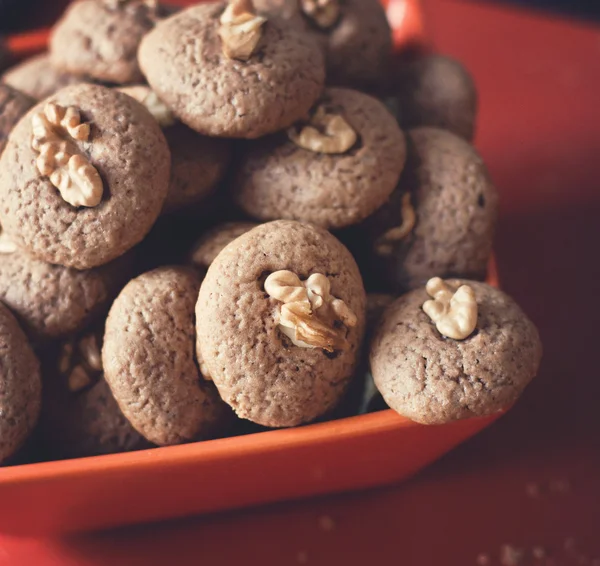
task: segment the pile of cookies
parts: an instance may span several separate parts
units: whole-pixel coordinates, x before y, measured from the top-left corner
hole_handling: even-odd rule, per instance
[[[149,0],[76,0],[52,30],[48,51],[5,72],[0,88],[0,462],[10,463],[31,437],[33,459],[88,456],[182,443],[273,427],[290,427],[386,406],[417,422],[438,423],[495,413],[512,405],[537,371],[542,349],[536,328],[509,296],[485,283],[499,200],[481,157],[472,146],[477,102],[473,80],[459,63],[435,54],[392,59],[391,30],[377,0],[234,0],[227,3],[204,3],[180,10]]]

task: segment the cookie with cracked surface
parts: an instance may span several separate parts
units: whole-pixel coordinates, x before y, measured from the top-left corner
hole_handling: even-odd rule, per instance
[[[129,279],[133,271],[131,253],[100,267],[83,271],[47,263],[33,258],[18,250],[6,253],[6,247],[0,247],[0,299],[12,310],[30,339],[37,342],[64,337],[82,330],[108,310],[109,306],[123,284]]]
[[[43,53],[32,57],[8,69],[1,78],[2,82],[36,100],[41,100],[53,94],[64,87],[91,81],[89,77],[75,75],[58,69],[52,65],[49,53]]]
[[[39,362],[24,333],[19,326],[15,318],[4,304],[0,303],[0,390],[2,394],[0,398],[0,464],[16,452],[34,429],[39,416],[41,401],[41,383]]]
[[[215,226],[202,236],[193,247],[189,260],[190,264],[202,271],[206,270],[223,249],[234,240],[257,226],[257,223],[247,222],[229,222]]]
[[[404,135],[391,115],[382,103],[369,95],[348,89],[329,88],[316,106],[308,125],[298,124],[294,130],[301,138],[307,131],[311,136],[297,142],[292,136],[297,135],[283,132],[248,145],[239,165],[239,172],[233,184],[234,201],[249,215],[260,220],[291,219],[312,223],[327,228],[339,228],[355,224],[365,219],[386,202],[397,184],[405,162],[405,144]],[[312,149],[308,144],[340,140],[348,132],[342,129],[332,135],[321,135],[317,130],[322,125],[315,123],[322,118],[342,119],[354,134],[356,139],[330,153],[316,145]]]
[[[372,287],[402,291],[422,286],[430,277],[459,277],[484,280],[491,253],[498,209],[498,194],[490,179],[485,165],[476,150],[466,141],[448,131],[431,128],[420,128],[407,132],[407,161],[398,186],[387,203],[361,225],[360,230],[364,237],[355,239],[358,243],[354,251],[363,272],[373,276]]]
[[[94,331],[87,331],[76,338],[60,343],[56,351],[44,361],[45,376],[40,430],[49,456],[55,458],[73,458],[132,451],[152,446],[131,426],[119,408],[102,373],[101,356],[102,333],[101,328]]]
[[[140,65],[150,85],[181,121],[201,134],[218,137],[245,138],[256,138],[285,128],[303,117],[321,93],[325,78],[325,68],[321,51],[315,42],[292,25],[276,18],[270,19],[260,26],[260,40],[246,62],[225,56],[219,32],[221,27],[220,19],[227,5],[220,3],[204,3],[187,9],[159,23],[142,41],[139,51]]]
[[[469,141],[473,140],[478,102],[477,93],[473,78],[465,67],[459,61],[440,55],[428,55],[411,62],[400,72],[396,80],[400,123],[405,129],[427,126],[448,130]]]
[[[36,106],[20,120],[12,132],[0,160],[0,197],[3,203],[0,218],[3,228],[16,244],[38,259],[79,269],[87,269],[107,263],[123,254],[143,239],[159,215],[168,191],[170,168],[170,153],[163,132],[147,109],[127,95],[101,86],[85,84],[68,87]],[[46,150],[63,148],[63,143],[70,158],[65,165],[61,160],[64,153],[49,154]],[[68,125],[67,121],[76,118],[80,125],[75,127]],[[60,115],[51,113],[69,111],[57,126]],[[75,202],[73,195],[82,198]]]
[[[129,282],[115,301],[107,317],[102,357],[105,378],[121,410],[133,427],[148,440],[158,445],[169,445],[198,440],[220,434],[226,425],[229,411],[212,384],[202,379],[195,357],[194,309],[200,285],[200,278],[189,268],[165,267],[146,273]]]
[[[503,292],[484,283],[459,279],[446,281],[453,290],[466,283],[474,292],[478,310],[477,324],[474,332],[464,340],[456,340],[442,336],[422,307],[430,297],[424,288],[414,290],[396,300],[386,311],[373,339],[370,354],[371,367],[375,383],[388,405],[400,414],[423,424],[439,424],[459,419],[492,414],[507,408],[514,403],[537,372],[542,354],[542,347],[537,329],[514,301]]]
[[[140,82],[143,78],[137,61],[137,51],[142,37],[153,28],[157,20],[163,16],[162,8],[154,3],[146,0],[79,0],[71,4],[53,28],[50,39],[50,51],[53,65],[57,68],[78,75],[84,74],[100,81],[120,84]]]
[[[343,397],[356,368],[365,322],[365,295],[358,267],[348,250],[333,236],[321,228],[293,221],[277,221],[258,226],[232,242],[213,261],[202,284],[196,308],[197,350],[203,373],[214,381],[223,400],[231,406],[239,417],[270,427],[294,426],[312,421],[333,409]]]
[[[0,84],[0,155],[5,147],[8,136],[19,119],[32,107],[35,102],[32,98],[18,91],[6,84]]]
[[[169,191],[163,209],[163,213],[175,212],[191,205],[198,205],[210,198],[214,193],[225,173],[231,157],[231,143],[227,140],[202,136],[175,119],[171,112],[147,85],[135,85],[119,89],[146,106],[162,126],[171,154],[171,173]]]

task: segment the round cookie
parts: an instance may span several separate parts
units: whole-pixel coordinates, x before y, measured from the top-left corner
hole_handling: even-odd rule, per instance
[[[379,85],[385,78],[392,49],[392,33],[382,4],[377,0],[330,0],[329,3],[339,5],[339,15],[332,27],[322,28],[310,17],[310,26],[320,37],[325,47],[328,84],[353,87],[361,89],[371,89]],[[301,4],[314,5],[317,0],[299,0]]]
[[[405,140],[402,132],[383,104],[371,96],[348,89],[328,88],[314,110],[309,123],[249,145],[241,159],[238,176],[233,184],[234,200],[246,213],[259,220],[294,219],[333,229],[355,224],[363,220],[385,203],[397,184],[405,162]],[[334,135],[328,136],[318,133],[328,119],[337,129]],[[318,146],[333,142],[343,144],[334,148],[337,152],[325,153],[332,148]],[[334,120],[341,120],[341,124],[335,125]],[[344,138],[352,132],[355,137]]]
[[[150,30],[161,15],[161,8],[150,0],[78,0],[70,5],[53,29],[50,39],[50,50],[53,64],[58,68],[74,74],[86,74],[100,81],[120,84],[140,82],[143,78],[137,60],[137,50],[143,36]]]
[[[225,173],[231,157],[231,143],[227,140],[207,137],[200,135],[176,120],[170,111],[149,87],[142,84],[119,89],[144,104],[157,119],[163,128],[171,153],[171,173],[169,191],[163,207],[163,214],[183,209],[191,205],[200,204],[213,194]]]
[[[423,424],[439,424],[459,419],[493,414],[508,407],[514,403],[538,370],[542,349],[538,333],[535,327],[515,302],[503,292],[484,283],[464,280],[448,280],[448,284],[454,292],[460,285],[468,285],[473,290],[478,310],[475,330],[463,341],[445,337],[437,330],[436,325],[423,310],[423,304],[431,298],[423,287],[398,298],[387,310],[372,342],[370,360],[375,383],[388,405],[400,414]]]
[[[0,303],[0,389],[1,393],[0,398],[0,464],[16,452],[33,430],[39,416],[41,400],[41,384],[39,363],[25,335],[19,326],[16,320],[7,307]]]
[[[129,283],[114,302],[107,319],[102,356],[105,377],[122,412],[130,422],[146,439],[158,445],[169,445],[197,440],[218,434],[223,427],[228,412],[226,406],[220,399],[213,385],[204,381],[199,373],[194,354],[194,308],[200,285],[199,277],[191,269],[167,267],[145,273]]]
[[[219,32],[230,28],[219,22],[227,5],[220,3],[204,3],[189,8],[158,24],[142,41],[138,54],[140,65],[150,85],[181,121],[200,133],[214,137],[256,138],[289,126],[304,116],[321,93],[325,78],[323,57],[318,45],[294,26],[278,18],[269,19],[259,27],[260,38],[252,54],[244,61],[226,56]]]
[[[400,123],[403,128],[408,129],[424,126],[429,126],[448,130],[469,141],[473,140],[478,102],[477,91],[472,77],[465,67],[458,61],[441,55],[427,55],[407,64],[397,79],[397,89]]]
[[[476,150],[461,138],[447,131],[430,128],[418,128],[407,133],[407,160],[399,185],[386,204],[363,224],[367,236],[358,239],[362,248],[355,251],[364,273],[375,276],[372,286],[400,291],[421,286],[430,278],[437,275],[441,277],[457,276],[473,279],[484,279],[492,247],[498,208],[498,194],[490,179],[485,165]]]
[[[159,215],[168,191],[170,166],[170,153],[162,131],[147,109],[127,95],[101,86],[85,84],[68,87],[38,105],[22,118],[13,130],[0,160],[0,198],[3,204],[0,214],[2,226],[17,245],[39,259],[52,263],[83,269],[101,265],[121,255],[143,239]],[[62,144],[66,144],[68,165],[57,161]],[[59,122],[61,112],[70,112]],[[79,126],[65,125],[69,119]]]
[[[120,410],[102,374],[101,355],[101,332],[87,332],[74,340],[63,342],[60,347],[57,359],[48,360],[44,367],[48,374],[45,380],[44,395],[41,418],[41,431],[49,456],[56,458],[72,458],[133,451],[151,446],[130,424]]]
[[[6,145],[6,141],[8,136],[17,122],[33,105],[36,102],[28,96],[18,91],[6,84],[0,83],[0,155]]]
[[[203,374],[214,381],[223,400],[231,406],[238,416],[269,427],[287,427],[309,422],[332,410],[342,398],[355,371],[364,329],[365,296],[360,273],[350,253],[336,238],[321,228],[292,221],[277,221],[258,226],[230,243],[212,263],[202,284],[196,308],[197,350]]]
[[[258,226],[258,224],[250,222],[228,222],[216,226],[203,235],[194,246],[190,256],[189,262],[195,267],[203,271],[207,269],[222,250],[230,243],[241,235]]]
[[[36,100],[42,100],[53,94],[64,87],[85,82],[90,82],[89,78],[62,71],[52,66],[49,53],[43,53],[32,57],[8,69],[2,77],[2,82]]]
[[[7,248],[3,245],[0,249],[0,298],[13,312],[30,338],[36,341],[60,338],[80,331],[106,311],[121,287],[133,273],[130,253],[101,267],[83,271],[47,263],[33,258],[18,250],[6,253]]]

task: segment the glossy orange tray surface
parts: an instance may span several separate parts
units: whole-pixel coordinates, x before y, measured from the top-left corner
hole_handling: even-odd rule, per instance
[[[95,529],[183,516],[280,500],[355,489],[395,482],[405,479],[487,426],[499,416],[470,419],[440,426],[423,426],[386,410],[380,412],[309,425],[294,429],[277,430],[192,444],[146,450],[132,453],[15,466],[0,469],[0,531],[20,535],[35,535]],[[423,41],[423,31],[420,7],[417,1],[393,0],[386,6],[393,25],[396,48]],[[12,38],[10,43],[17,56],[34,53],[44,48],[48,33],[40,33]],[[491,284],[498,285],[496,269],[492,261],[488,280]]]

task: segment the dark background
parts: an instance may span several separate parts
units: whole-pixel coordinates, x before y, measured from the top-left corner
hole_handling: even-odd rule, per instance
[[[63,6],[67,3],[63,0],[0,0],[0,32],[14,32],[22,29],[40,27],[54,20],[62,12]],[[539,10],[546,10],[574,17],[600,21],[600,0],[505,0],[505,3],[514,4]],[[489,0],[472,0],[473,3],[483,3]],[[38,7],[37,11],[34,7]]]

